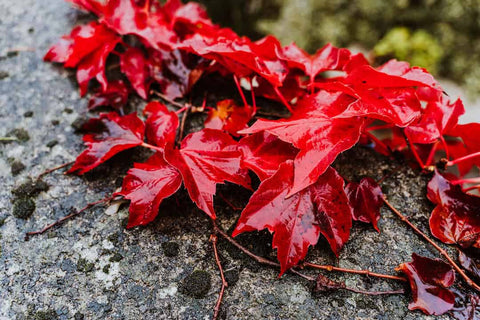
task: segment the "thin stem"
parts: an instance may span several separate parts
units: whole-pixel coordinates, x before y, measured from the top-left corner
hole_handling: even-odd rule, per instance
[[[395,276],[375,273],[365,270],[356,270],[340,268],[332,266],[326,265],[318,265],[306,262],[302,265],[304,266],[329,271],[336,271],[348,273],[360,274],[375,277],[402,281],[406,282],[407,279],[400,277]],[[252,258],[258,262],[264,264],[276,267],[280,267],[280,264],[276,263],[254,254],[247,249],[241,245],[222,230],[216,227],[216,232],[233,245]],[[298,274],[298,271],[294,271],[293,273]]]
[[[38,175],[37,179],[38,179],[50,173],[58,170],[68,166],[74,163],[76,161],[72,161],[65,163],[56,167],[52,168],[49,169],[44,171]]]
[[[423,170],[425,167],[425,166],[423,162],[418,154],[416,149],[414,145],[407,136],[404,130],[403,132],[404,136],[417,162]]]
[[[19,140],[15,137],[0,137],[0,142],[5,142],[16,141]]]
[[[153,90],[150,92],[154,94],[163,100],[167,102],[175,107],[179,108],[183,108],[184,106],[184,105],[169,98],[165,95],[157,91]]]
[[[459,163],[476,157],[480,157],[480,152],[476,152],[463,157],[461,157],[451,161],[448,161],[446,165],[448,166],[452,166]]]
[[[183,138],[185,125],[188,114],[190,110],[190,106],[188,106],[183,115],[183,116],[181,120],[180,127],[179,137],[179,141],[182,141]]]
[[[308,267],[321,270],[330,271],[328,272],[334,271],[348,273],[363,275],[380,278],[401,281],[406,282],[409,281],[405,278],[397,276],[390,275],[371,272],[368,270],[362,270],[348,269],[326,265],[319,265],[307,262],[306,262],[302,264],[304,267]]]
[[[454,261],[448,254],[447,252],[438,245],[432,240],[424,233],[409,221],[408,218],[401,214],[396,208],[391,205],[385,196],[384,196],[383,200],[389,209],[394,213],[403,221],[425,240],[429,243],[441,254],[469,285],[475,289],[475,290],[480,291],[480,286],[470,279],[465,273]]]
[[[217,247],[217,241],[218,239],[216,234],[212,234],[210,238],[214,250],[215,260],[219,270],[222,282],[221,290],[220,291],[214,310],[213,320],[217,320],[222,300],[224,295],[225,289],[228,285],[227,281],[226,281],[221,263],[219,257]],[[217,229],[214,221],[214,232],[218,229],[218,227]]]
[[[375,295],[373,296],[382,295],[386,295],[403,294],[406,292],[402,289],[391,291],[365,291],[353,288],[347,287],[344,288],[344,290],[346,290],[357,293],[368,295]]]
[[[426,162],[426,166],[429,167],[432,163],[434,159],[434,157],[437,147],[439,143],[439,141],[436,141],[432,147],[431,151],[430,152]]]
[[[42,229],[37,231],[29,232],[26,233],[26,238],[27,240],[29,236],[31,236],[44,233],[50,229],[56,226],[61,224],[67,220],[72,218],[76,216],[94,206],[103,203],[105,203],[113,199],[112,197],[108,197],[101,200],[87,204],[86,206],[78,211],[76,211],[46,226]]]
[[[253,107],[252,113],[252,117],[255,116],[255,115],[257,111],[256,101],[255,96],[253,84],[252,79],[253,78],[249,78],[249,81],[251,89],[251,95]]]
[[[374,135],[370,132],[367,131],[363,133],[365,134],[371,139],[379,146],[383,148],[387,151],[391,152],[390,148],[386,145]]]
[[[274,86],[274,89],[277,95],[281,101],[289,111],[289,112],[293,114],[294,113],[293,110],[290,105],[286,100],[282,93],[280,91],[278,87]]]
[[[480,183],[480,177],[477,177],[475,178],[462,179],[451,181],[449,182],[454,185],[455,185],[467,183]]]
[[[184,106],[180,109],[175,112],[177,115],[183,112],[189,108],[189,107],[190,106],[186,105]]]
[[[233,75],[234,80],[238,90],[243,102],[245,107],[249,106],[248,105],[247,101],[242,89],[239,81],[237,76],[235,75]]]
[[[163,152],[164,150],[161,148],[150,144],[143,142],[140,146],[151,149],[157,151]]]

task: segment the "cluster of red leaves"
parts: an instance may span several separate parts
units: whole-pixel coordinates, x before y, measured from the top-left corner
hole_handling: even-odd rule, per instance
[[[311,56],[293,44],[284,47],[272,36],[253,41],[212,23],[202,7],[192,2],[184,5],[178,0],[169,0],[164,4],[147,0],[69,0],[75,5],[96,15],[99,21],[76,27],[49,50],[44,60],[63,63],[65,67],[76,68],[81,95],[86,94],[90,80],[95,79],[99,84],[88,107],[109,106],[121,111],[133,91],[146,100],[153,86],[171,100],[187,95],[196,82],[207,74],[215,73],[235,80],[244,103],[241,107],[232,100],[221,101],[208,111],[204,129],[176,141],[180,112],[169,111],[163,104],[153,101],[145,107],[142,119],[135,114],[122,116],[115,112],[103,114],[87,123],[84,140],[87,147],[69,171],[84,174],[123,150],[142,146],[156,151],[145,163],[137,163],[127,172],[120,195],[131,201],[128,228],[147,224],[156,218],[162,200],[174,194],[183,184],[193,202],[212,219],[216,219],[213,202],[217,184],[228,181],[251,189],[248,170],[253,171],[262,182],[241,214],[233,236],[247,231],[267,229],[272,233],[282,274],[304,259],[310,246],[316,245],[321,233],[337,256],[348,239],[353,220],[372,223],[376,231],[384,196],[377,184],[370,178],[345,185],[344,180],[331,166],[339,154],[357,144],[371,144],[377,151],[387,155],[400,151],[415,160],[422,169],[431,167],[440,153],[446,154],[448,167],[457,165],[461,178],[480,162],[480,124],[458,125],[458,117],[464,113],[463,102],[449,100],[433,77],[424,69],[393,60],[379,67],[372,67],[363,55],[327,45]],[[430,220],[432,234],[445,243],[455,243],[464,248],[480,246],[480,199],[464,192],[460,185],[479,180],[459,179],[436,172],[428,187],[428,198],[437,205]],[[449,289],[455,275],[439,262],[427,262],[426,258],[414,256],[414,262],[400,265],[411,281],[416,302],[410,306],[432,314],[442,314],[454,305]],[[249,127],[257,111],[255,96],[278,101],[292,113],[287,119],[271,120],[259,118]],[[239,82],[247,83],[252,95],[253,108],[247,104]],[[426,266],[433,263],[441,270],[434,275],[425,274]],[[434,295],[441,307],[430,309],[433,302],[424,295]],[[116,77],[108,73],[110,66],[118,71]],[[380,141],[378,133],[391,136]]]

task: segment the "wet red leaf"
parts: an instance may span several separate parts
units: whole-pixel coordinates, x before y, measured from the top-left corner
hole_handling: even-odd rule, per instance
[[[472,246],[477,248],[480,247],[480,198],[464,193],[459,185],[453,185],[446,176],[437,171],[429,183],[427,196],[436,206],[431,215],[430,220],[430,229],[433,235],[444,243],[451,244],[455,243],[465,248]]]
[[[120,57],[120,64],[121,70],[129,80],[132,86],[140,97],[144,99],[148,98],[149,81],[150,73],[150,69],[143,52],[137,48],[128,48]]]
[[[260,230],[267,228],[273,235],[272,247],[277,249],[277,256],[281,266],[281,274],[298,263],[307,255],[308,247],[317,243],[320,233],[327,239],[333,251],[337,255],[349,237],[352,222],[350,208],[347,197],[343,189],[344,181],[332,167],[328,168],[315,184],[287,198],[293,183],[293,161],[283,163],[275,174],[262,182],[241,214],[240,218],[234,231],[233,236],[249,231]]]
[[[271,176],[276,172],[281,164],[289,160],[293,160],[298,152],[298,149],[294,148],[290,143],[287,143],[279,139],[274,135],[267,132],[261,132],[242,138],[239,142],[239,148],[242,154],[242,167],[252,170],[262,181]]]
[[[462,267],[467,270],[467,271],[478,279],[480,279],[480,250],[476,248],[468,248],[470,249],[459,250],[459,255],[458,259]]]
[[[445,313],[453,308],[455,300],[455,295],[448,288],[455,282],[455,274],[453,269],[446,263],[438,259],[432,259],[420,256],[414,253],[412,255],[412,262],[404,263],[399,266],[396,270],[404,272],[407,276],[412,290],[413,301],[408,306],[409,310],[414,310],[418,309],[429,315],[440,315]]]
[[[295,159],[294,183],[289,195],[296,193],[315,183],[319,176],[323,174],[340,153],[350,148],[358,142],[364,125],[363,118],[332,118],[332,115],[338,114],[351,100],[344,99],[342,95],[324,92],[316,95],[314,100],[308,99],[299,103],[293,116],[287,119],[275,120],[257,120],[251,128],[241,131],[241,133],[253,133],[266,131],[277,136],[283,141],[291,143],[300,150]]]
[[[128,88],[122,80],[108,82],[107,90],[103,91],[99,88],[98,92],[93,95],[89,100],[88,109],[91,110],[101,106],[109,106],[115,109],[119,110],[123,108],[126,104],[128,100],[129,92]]]
[[[136,114],[131,114],[124,116],[120,116],[114,112],[106,114],[101,114],[99,118],[92,119],[86,124],[85,128],[93,133],[86,134],[83,139],[87,149],[80,154],[73,165],[68,172],[71,173],[83,174],[96,167],[121,151],[135,147],[143,143],[144,131],[144,123],[138,118]]]
[[[367,223],[371,223],[378,232],[379,230],[377,224],[380,218],[380,209],[383,204],[383,194],[381,189],[374,179],[368,177],[362,179],[359,183],[351,182],[346,186],[345,190],[349,199],[350,206],[352,207],[352,215],[353,219]]]
[[[179,126],[179,120],[176,113],[167,109],[166,106],[158,102],[155,101],[148,103],[144,110],[144,114],[148,116],[144,126],[146,126],[145,133],[148,141],[153,144],[163,149],[168,143],[174,143],[178,126]]]
[[[123,181],[122,190],[115,195],[123,195],[127,199],[131,200],[129,211],[130,212],[127,227],[130,228],[141,225],[145,225],[153,221],[157,215],[162,200],[173,194],[180,188],[182,181],[180,173],[165,161],[160,153],[156,153],[144,163],[135,163],[133,168],[129,170]]]
[[[237,135],[237,132],[247,127],[247,124],[250,120],[252,116],[252,108],[249,106],[239,106],[231,99],[227,99],[218,102],[215,109],[212,108],[208,113],[207,118],[204,123],[205,128],[223,130],[233,135]]]
[[[202,130],[188,135],[181,143],[180,149],[166,148],[165,155],[167,162],[178,169],[182,176],[184,184],[191,198],[197,205],[202,210],[213,219],[216,218],[213,206],[213,196],[216,192],[216,185],[228,181],[245,187],[250,189],[250,181],[247,170],[241,169],[240,162],[241,154],[238,148],[237,142],[232,139],[229,135],[219,130],[207,129]]]

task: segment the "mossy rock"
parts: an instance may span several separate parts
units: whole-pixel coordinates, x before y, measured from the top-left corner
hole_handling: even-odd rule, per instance
[[[179,291],[183,294],[199,299],[205,297],[209,291],[211,287],[211,277],[209,273],[205,271],[201,270],[196,270],[185,278],[179,287]]]

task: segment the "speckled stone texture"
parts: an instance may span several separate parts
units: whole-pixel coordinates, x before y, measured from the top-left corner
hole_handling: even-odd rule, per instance
[[[30,177],[34,177],[44,170],[72,160],[82,149],[81,137],[71,125],[86,115],[86,100],[80,98],[72,72],[42,61],[42,57],[50,45],[85,17],[62,0],[0,0],[0,137],[16,135],[25,139],[7,143],[0,143],[0,281],[0,319],[209,319],[220,288],[220,280],[209,239],[211,228],[209,220],[194,207],[184,192],[168,200],[162,205],[158,219],[148,227],[126,230],[127,207],[122,207],[118,213],[110,214],[101,205],[45,234],[25,241],[25,232],[35,230],[114,191],[131,163],[142,156],[139,151],[131,155],[120,155],[84,177],[66,176],[57,171],[43,178],[50,188],[15,195],[10,191]],[[279,279],[277,270],[258,265],[220,238],[219,249],[229,283],[220,315],[226,319],[412,319],[427,318],[422,313],[407,311],[409,296],[367,296],[344,291],[313,295],[309,284],[301,278],[288,274]],[[383,273],[395,274],[394,268],[404,261],[409,261],[413,251],[433,258],[436,254],[387,210],[382,208],[382,218],[379,223],[380,233],[375,232],[370,226],[354,223],[351,239],[337,261],[323,240],[309,252],[308,260],[351,268],[360,268]],[[432,207],[425,198],[426,178],[401,163],[389,161],[365,149],[358,149],[341,156],[335,165],[347,179],[358,179],[365,175],[378,179],[389,172],[396,171],[382,185],[392,203],[423,229],[427,231],[427,216]],[[346,281],[347,286],[371,290],[392,290],[402,288],[400,283],[337,273],[330,275],[337,280]],[[271,235],[261,232],[238,237],[241,242],[259,255],[275,258],[270,246]],[[217,197],[216,204],[220,224],[225,230],[232,229],[239,214]],[[221,194],[236,205],[243,205],[249,196],[248,192],[233,186],[220,187]],[[35,202],[33,214],[13,216],[13,206],[24,200],[23,206]],[[304,271],[314,277],[315,271]]]

